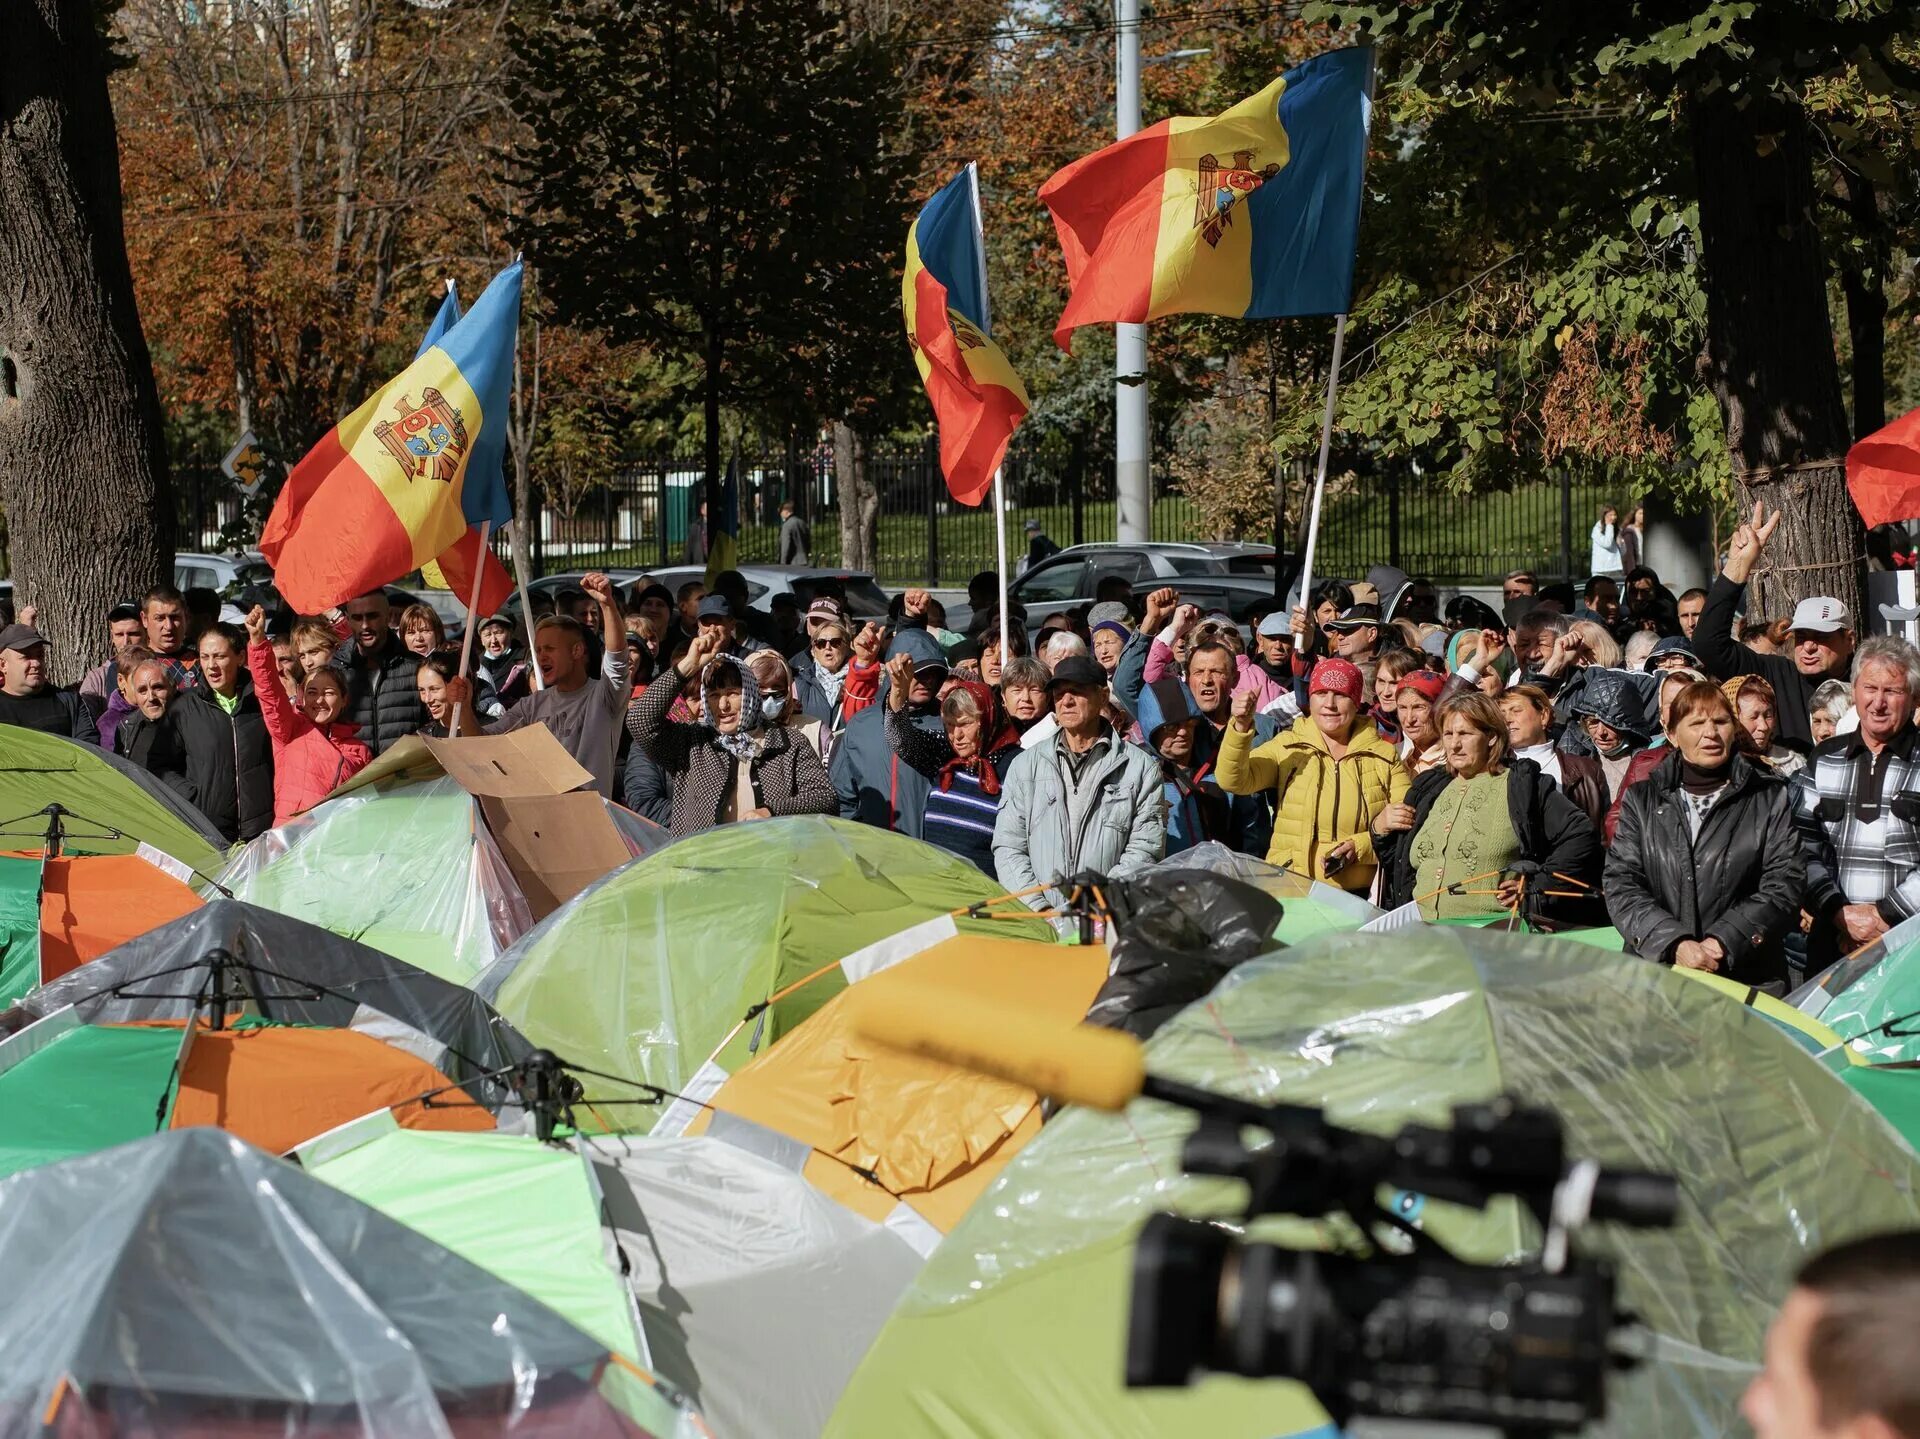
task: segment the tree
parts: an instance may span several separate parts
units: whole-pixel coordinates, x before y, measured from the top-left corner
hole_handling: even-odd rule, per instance
[[[115,124],[107,86],[109,53],[93,6],[77,0],[5,0],[0,10],[0,225],[0,502],[5,508],[18,594],[37,603],[59,669],[71,670],[99,652],[103,613],[129,591],[161,580],[172,549],[172,503],[161,413],[126,256]]]
[[[906,168],[892,149],[900,103],[885,44],[853,33],[843,15],[808,0],[662,0],[586,0],[518,12],[511,28],[513,98],[525,132],[511,152],[509,177],[521,200],[515,222],[562,322],[590,325],[616,343],[644,343],[662,362],[683,362],[697,373],[702,404],[708,513],[719,514],[723,408],[730,406],[806,421],[845,413],[895,316],[873,302],[906,224]],[[894,340],[887,353],[905,365],[905,345]]]
[[[1807,593],[1833,593],[1858,611],[1863,535],[1844,488],[1844,456],[1850,436],[1827,300],[1828,269],[1817,218],[1813,156],[1822,142],[1809,106],[1810,91],[1845,76],[1879,99],[1908,107],[1920,94],[1920,76],[1903,57],[1896,6],[1834,6],[1810,0],[1653,0],[1634,6],[1543,7],[1521,0],[1422,0],[1403,5],[1318,4],[1307,12],[1359,25],[1390,42],[1388,77],[1447,102],[1479,106],[1490,94],[1546,114],[1604,94],[1629,113],[1672,122],[1690,163],[1684,173],[1669,178],[1648,165],[1647,185],[1683,187],[1696,207],[1706,325],[1699,370],[1719,409],[1738,502],[1763,498],[1787,516],[1770,553],[1775,567],[1756,576],[1754,601],[1758,613],[1782,614]]]

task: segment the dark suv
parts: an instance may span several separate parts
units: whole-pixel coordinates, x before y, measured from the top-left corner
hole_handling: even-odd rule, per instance
[[[1237,621],[1244,623],[1249,610],[1264,603],[1270,608],[1273,600],[1274,553],[1271,547],[1222,542],[1199,543],[1155,542],[1140,544],[1099,543],[1071,546],[1023,574],[1010,585],[1010,600],[1025,607],[1029,625],[1036,629],[1047,617],[1093,601],[1101,581],[1115,575],[1128,580],[1138,601],[1154,589],[1171,586],[1179,590],[1183,599],[1207,609],[1224,609]]]

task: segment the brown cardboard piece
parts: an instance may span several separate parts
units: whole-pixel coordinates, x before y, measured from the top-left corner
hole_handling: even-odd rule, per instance
[[[394,776],[423,780],[445,775],[479,801],[488,827],[526,897],[537,922],[590,883],[632,858],[597,791],[579,789],[591,784],[593,776],[566,751],[543,723],[495,736],[479,735],[449,740],[406,736],[333,793],[338,796]]]

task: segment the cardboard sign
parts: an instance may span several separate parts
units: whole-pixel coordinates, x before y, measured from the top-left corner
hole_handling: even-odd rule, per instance
[[[538,922],[596,880],[628,862],[632,856],[607,814],[605,802],[595,790],[560,794],[507,797],[483,796],[479,800],[488,828],[528,902],[533,918]]]
[[[446,775],[472,795],[502,797],[562,794],[592,782],[592,774],[574,760],[543,723],[496,736],[476,735],[452,739],[430,739],[415,735],[403,737],[347,781],[335,788],[327,798],[348,794],[398,775],[416,781]]]

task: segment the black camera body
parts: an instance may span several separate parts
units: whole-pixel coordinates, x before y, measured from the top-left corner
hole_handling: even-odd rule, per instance
[[[1671,1224],[1678,1193],[1669,1177],[1564,1164],[1557,1118],[1507,1102],[1458,1108],[1451,1130],[1412,1125],[1387,1139],[1337,1129],[1316,1109],[1256,1106],[1165,1082],[1150,1080],[1146,1092],[1201,1111],[1203,1121],[1188,1140],[1182,1164],[1190,1172],[1242,1177],[1250,1186],[1249,1215],[1348,1213],[1373,1242],[1373,1252],[1357,1256],[1243,1242],[1217,1223],[1162,1213],[1149,1218],[1136,1249],[1125,1377],[1130,1386],[1184,1385],[1206,1370],[1304,1382],[1338,1425],[1355,1415],[1487,1426],[1525,1435],[1574,1431],[1606,1414],[1606,1374],[1625,1364],[1612,1342],[1623,1321],[1609,1267],[1571,1254],[1569,1236],[1591,1217],[1656,1227]],[[1376,1201],[1385,1186],[1483,1207],[1495,1194],[1512,1194],[1536,1213],[1547,1236],[1539,1258],[1500,1267],[1464,1262]],[[1252,1150],[1239,1138],[1247,1125],[1266,1129],[1274,1143]],[[1395,1254],[1380,1243],[1383,1229],[1401,1234]]]

